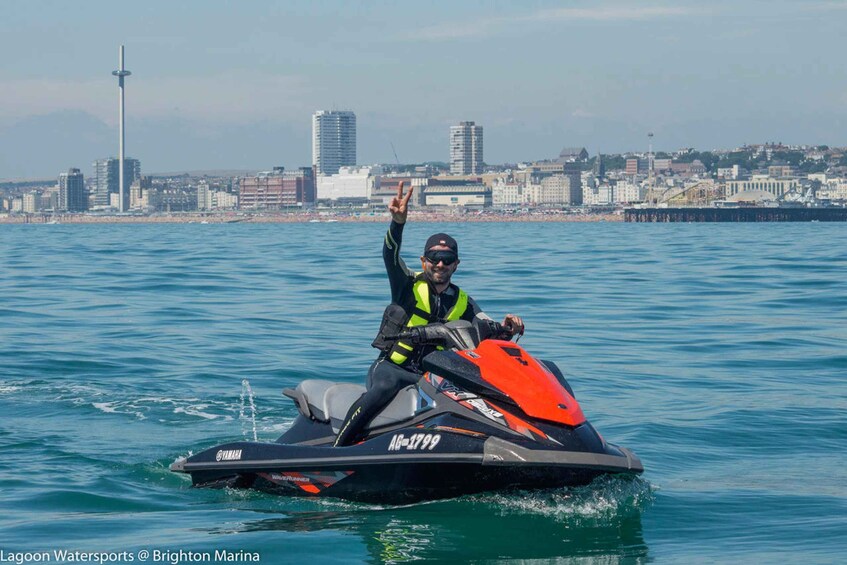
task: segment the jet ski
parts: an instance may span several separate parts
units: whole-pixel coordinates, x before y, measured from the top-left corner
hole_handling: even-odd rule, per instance
[[[194,487],[247,488],[283,495],[338,498],[360,502],[402,504],[496,490],[553,488],[587,484],[604,474],[635,475],[644,472],[640,459],[628,449],[606,442],[585,417],[569,383],[554,363],[536,359],[514,341],[508,340],[502,326],[491,321],[487,332],[465,320],[407,328],[397,336],[408,343],[435,345],[439,348],[422,358],[423,374],[417,383],[402,390],[368,425],[365,438],[355,445],[333,448],[333,442],[350,407],[365,391],[365,386],[312,379],[282,392],[296,404],[298,414],[291,428],[274,442],[236,441],[219,445],[190,456],[178,458],[169,469],[190,475]]]

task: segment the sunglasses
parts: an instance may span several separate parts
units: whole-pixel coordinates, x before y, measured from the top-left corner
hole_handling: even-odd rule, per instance
[[[451,265],[457,261],[458,257],[456,253],[450,250],[429,250],[425,252],[424,257],[430,264],[437,265],[440,261],[446,266]]]

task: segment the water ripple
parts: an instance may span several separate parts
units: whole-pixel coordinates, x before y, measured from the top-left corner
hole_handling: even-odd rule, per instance
[[[4,226],[0,254],[0,506],[0,545],[40,551],[49,543],[109,550],[141,547],[151,538],[182,549],[240,544],[297,561],[313,560],[316,541],[327,560],[385,562],[454,559],[458,553],[478,562],[525,559],[597,562],[838,561],[847,535],[844,452],[847,442],[847,227],[838,224],[662,225],[606,224],[408,224],[404,254],[412,267],[428,234],[444,230],[460,240],[463,260],[455,277],[493,317],[519,312],[529,327],[521,344],[564,369],[586,414],[607,439],[635,449],[648,468],[644,479],[593,485],[583,490],[482,495],[402,508],[281,499],[257,493],[194,490],[166,468],[175,456],[254,433],[239,393],[246,378],[256,394],[256,432],[260,440],[274,440],[293,421],[297,409],[279,391],[309,377],[361,382],[375,351],[369,346],[389,294],[379,254],[385,224],[248,224],[225,225]]]

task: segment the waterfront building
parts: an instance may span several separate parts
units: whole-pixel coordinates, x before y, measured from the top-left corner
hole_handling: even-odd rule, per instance
[[[472,121],[464,121],[450,128],[450,174],[466,175],[471,174],[481,174],[483,170],[483,127],[477,125]]]
[[[238,208],[238,195],[221,190],[220,190],[213,193],[214,208],[219,209],[234,209]]]
[[[338,173],[340,168],[345,166],[353,168],[356,164],[356,117],[353,111],[331,111],[321,110],[314,113],[312,117],[312,161],[316,174],[330,175]]]
[[[772,165],[768,167],[768,176],[775,178],[791,177],[795,175],[794,169],[789,165]]]
[[[582,205],[582,165],[578,162],[569,162],[564,164],[563,171],[564,176],[569,179],[569,186],[568,186],[565,200],[568,205]]]
[[[205,211],[212,210],[214,206],[213,192],[206,181],[201,181],[197,187],[197,207],[198,211]]]
[[[701,175],[707,172],[703,163],[699,159],[695,159],[689,163],[681,163],[671,162],[671,170],[674,174],[687,175]]]
[[[483,208],[492,206],[492,191],[482,184],[468,184],[462,185],[429,186],[424,190],[425,205],[430,206],[461,207],[470,208]]]
[[[798,179],[773,178],[767,175],[753,175],[751,179],[747,180],[734,180],[726,181],[726,187],[725,194],[727,199],[741,192],[750,191],[763,191],[769,193],[775,198],[782,198],[787,192],[791,191],[800,192],[800,183]]]
[[[668,158],[655,158],[652,160],[653,164],[653,171],[668,171],[672,169],[672,159]]]
[[[88,210],[88,196],[86,192],[84,181],[84,176],[78,168],[70,168],[67,173],[61,173],[59,176],[59,185],[57,210],[67,212],[82,212]]]
[[[594,166],[594,174],[596,178],[602,180],[605,176],[606,172],[604,158],[603,160],[603,155],[598,153]]]
[[[309,167],[303,167],[293,171],[287,171],[282,167],[275,167],[273,171],[260,173],[253,177],[241,178],[240,185],[239,203],[242,209],[279,209],[309,206],[315,203],[316,190],[313,169]]]
[[[197,207],[198,211],[207,211],[223,209],[236,209],[238,204],[238,199],[237,195],[211,187],[207,181],[201,181],[197,187]]]
[[[119,194],[120,186],[119,159],[113,158],[96,160],[93,165],[95,171],[94,178],[94,205],[100,207],[107,207],[112,205],[111,194]],[[141,176],[140,160],[128,158],[124,162],[124,183],[127,188]],[[129,209],[129,191],[127,190],[125,196],[126,201],[123,209]]]
[[[204,212],[211,210],[230,210],[238,208],[238,195],[229,193],[224,190],[217,190],[209,185],[207,181],[202,181],[197,186],[197,210]]]
[[[492,185],[492,205],[495,207],[504,207],[524,205],[528,202],[527,199],[528,193],[525,189],[525,185],[521,183],[509,182],[503,179],[501,179]]]
[[[578,175],[575,179],[573,175],[553,175],[542,179],[536,184],[532,184],[527,187],[529,201],[540,206],[560,206],[581,205],[583,202],[583,195]]]
[[[129,189],[130,199],[130,209],[143,209],[146,205],[144,195],[149,189],[153,188],[152,179],[148,176],[142,176],[131,184]]]
[[[22,198],[22,207],[21,211],[25,213],[35,213],[42,210],[41,193],[38,191],[32,191],[24,194]]]
[[[731,167],[721,168],[717,168],[717,177],[730,180],[737,180],[740,176],[740,169],[739,165],[732,165]]]
[[[586,185],[583,189],[583,204],[586,205],[593,206],[608,205],[614,203],[614,186],[610,184],[604,184],[593,187]]]
[[[612,197],[612,201],[618,203],[623,203],[644,202],[647,188],[643,186],[629,181],[618,181],[614,188],[614,193]]]
[[[163,182],[144,188],[138,201],[138,208],[147,212],[162,212],[166,213],[177,212],[190,212],[198,210],[197,191],[189,185],[178,182],[173,183]]]
[[[847,179],[837,178],[839,179],[830,179],[818,189],[816,196],[821,199],[840,200],[847,200]]]
[[[58,185],[50,188],[46,189],[42,195],[42,207],[44,210],[57,211],[59,210],[59,194]]]
[[[599,192],[599,185],[583,185],[583,201],[584,205],[594,205],[598,204]]]
[[[537,180],[549,176],[558,174],[560,175],[565,173],[565,165],[566,164],[554,161],[539,161],[526,166],[524,170],[530,175]]]
[[[432,182],[438,184],[438,180],[421,175],[391,175],[389,176],[380,176],[379,183],[375,183],[371,193],[370,200],[371,205],[380,209],[384,209],[397,194],[400,181],[404,182],[404,190],[408,191],[409,187],[415,187],[410,202],[414,210],[415,209],[425,205],[424,192],[425,188]]]
[[[600,205],[609,205],[614,204],[615,200],[615,185],[613,184],[601,185],[603,186],[598,187],[596,200],[595,204]]]
[[[358,167],[341,167],[336,175],[318,175],[317,180],[317,199],[322,200],[357,199],[370,199],[374,188],[378,185],[383,171],[380,166]]]

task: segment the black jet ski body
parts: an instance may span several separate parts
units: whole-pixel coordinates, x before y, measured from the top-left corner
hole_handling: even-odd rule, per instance
[[[471,326],[464,322],[450,322],[438,330],[452,349],[433,352],[423,359],[424,373],[416,385],[405,387],[369,425],[365,439],[353,446],[331,447],[349,407],[366,391],[364,386],[320,380],[305,380],[295,388],[282,391],[296,403],[299,414],[291,428],[274,442],[237,441],[216,446],[189,457],[179,458],[170,466],[173,471],[190,474],[195,487],[251,488],[282,495],[317,496],[380,503],[405,503],[501,489],[531,489],[583,485],[604,474],[634,475],[644,472],[640,460],[630,450],[607,443],[586,420],[568,383],[554,363],[536,360],[515,342],[492,339],[480,341]]]

